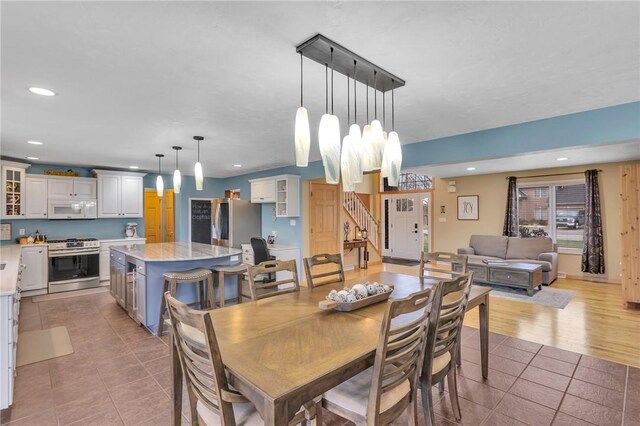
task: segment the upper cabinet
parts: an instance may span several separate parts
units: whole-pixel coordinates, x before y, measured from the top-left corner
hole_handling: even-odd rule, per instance
[[[48,199],[97,199],[97,192],[96,179],[92,178],[74,178],[56,177],[56,178],[48,177]]]
[[[1,166],[2,175],[1,214],[3,218],[25,218],[25,201],[24,197],[25,191],[25,181],[26,169],[31,165],[22,163],[2,161]]]
[[[251,203],[276,203],[276,217],[296,217],[300,216],[300,177],[296,175],[282,175],[271,177],[251,180]]]
[[[41,175],[27,175],[26,179],[25,200],[26,202],[25,211],[27,219],[48,219],[47,212],[48,207],[47,203],[48,199],[48,179]]]
[[[143,178],[144,174],[140,173],[133,173],[99,170],[92,170],[97,177],[98,209],[98,218],[128,218],[143,217]]]

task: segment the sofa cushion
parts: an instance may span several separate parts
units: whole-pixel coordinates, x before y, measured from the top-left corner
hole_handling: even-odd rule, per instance
[[[540,253],[553,251],[553,243],[551,239],[547,237],[527,238],[509,237],[506,255],[506,259],[530,259],[537,260]]]
[[[496,257],[504,259],[506,256],[509,237],[503,236],[477,235],[472,235],[470,239],[470,246],[475,250],[475,255]]]

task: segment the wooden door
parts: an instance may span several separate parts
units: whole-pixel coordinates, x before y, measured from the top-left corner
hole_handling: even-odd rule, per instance
[[[170,189],[171,190],[165,190],[164,197],[164,242],[175,242],[175,230],[174,207],[174,191]]]
[[[145,229],[146,243],[155,243],[162,242],[162,198],[158,197],[156,191],[150,189],[144,191],[144,213]]]
[[[339,186],[318,182],[310,182],[310,245],[311,255],[323,253],[337,253],[341,251],[338,246],[340,223],[339,196]]]

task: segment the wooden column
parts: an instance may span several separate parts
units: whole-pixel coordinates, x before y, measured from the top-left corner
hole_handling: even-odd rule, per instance
[[[640,162],[627,165],[619,166],[620,182],[621,212],[622,278],[622,283],[624,303],[627,308],[640,306],[640,271]]]

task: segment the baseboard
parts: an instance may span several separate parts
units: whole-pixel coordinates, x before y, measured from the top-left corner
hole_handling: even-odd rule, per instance
[[[584,274],[586,275],[566,275],[565,278],[568,279],[580,280],[584,281],[611,284],[621,285],[621,279],[613,279],[609,277],[600,277]],[[561,278],[559,273],[558,278]]]

